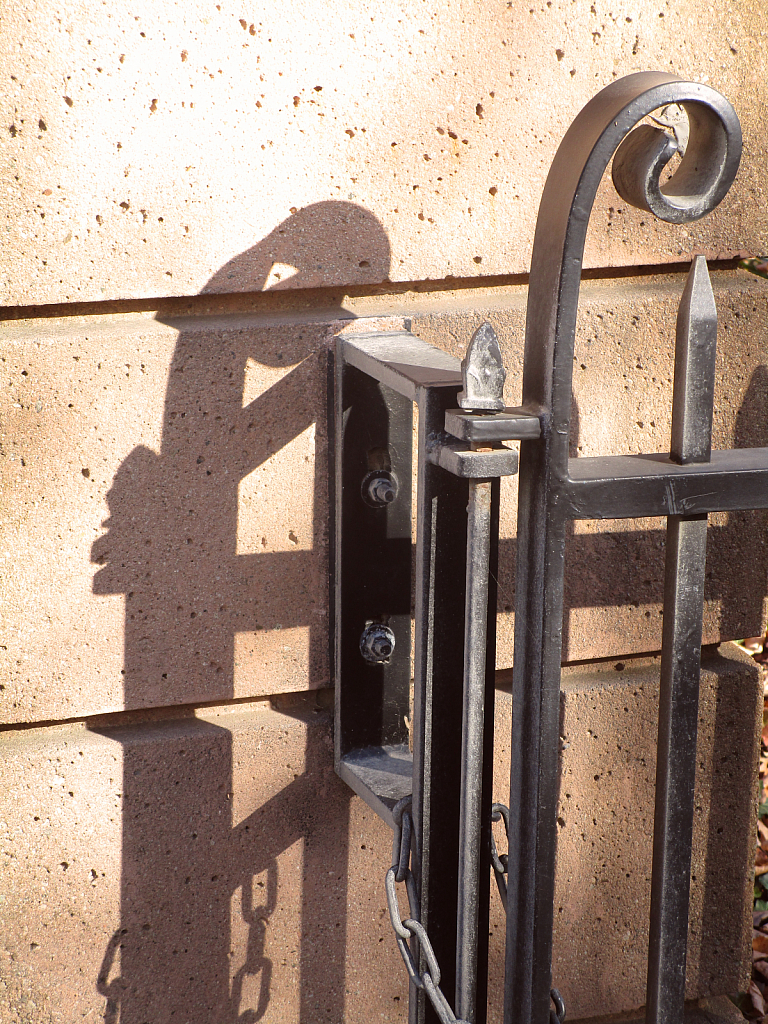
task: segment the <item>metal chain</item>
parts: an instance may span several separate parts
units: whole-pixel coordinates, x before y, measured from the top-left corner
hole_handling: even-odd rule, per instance
[[[441,975],[439,966],[427,934],[419,919],[420,913],[416,882],[410,867],[412,856],[412,839],[411,796],[400,799],[393,809],[394,828],[392,866],[385,875],[385,888],[389,913],[396,940],[410,980],[416,988],[426,992],[442,1024],[468,1024],[456,1017],[439,987]],[[494,839],[491,834],[491,861],[503,905],[506,911],[507,893],[508,854],[499,854]],[[554,1007],[550,1010],[550,1024],[564,1024],[566,1015],[565,1003],[559,991],[553,987],[549,993]],[[410,914],[406,920],[401,919],[395,884],[405,882]],[[509,841],[509,810],[504,804],[494,803],[492,807],[492,820],[496,822],[503,820],[506,836]],[[410,943],[414,940],[416,952],[420,949],[428,966],[420,972]]]
[[[550,1024],[564,1024],[566,1013],[566,1009],[564,1001],[558,989],[553,987],[550,991],[550,995],[554,1008],[550,1009]]]
[[[507,906],[507,891],[508,853],[499,855],[493,835],[491,833],[491,860],[501,900],[505,911]],[[550,1009],[550,1024],[564,1024],[566,1013],[565,1003],[559,991],[553,987],[549,993],[554,1007]],[[495,802],[492,806],[492,822],[503,821],[507,839],[509,843],[510,812],[507,806]]]
[[[457,1018],[439,987],[441,974],[434,952],[426,932],[419,919],[420,911],[415,879],[410,867],[412,852],[412,821],[410,812],[411,796],[402,799],[393,807],[394,831],[392,866],[385,876],[385,886],[389,913],[397,944],[406,967],[410,980],[417,989],[425,991],[431,1002],[441,1024],[468,1024]],[[401,919],[395,884],[405,882],[409,906],[410,918]],[[416,956],[420,950],[426,962],[426,968],[420,972],[410,942],[415,939]]]

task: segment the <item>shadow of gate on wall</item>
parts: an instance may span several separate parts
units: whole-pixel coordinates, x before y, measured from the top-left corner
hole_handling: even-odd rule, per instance
[[[334,775],[328,730],[313,723],[313,701],[284,708],[307,724],[303,770],[263,805],[235,823],[232,798],[236,753],[231,730],[195,718],[190,705],[327,684],[328,473],[325,405],[328,382],[328,321],[351,316],[339,307],[297,328],[296,316],[273,320],[234,315],[165,321],[179,330],[166,390],[160,452],[137,446],[121,464],[108,494],[108,532],[93,545],[96,594],[125,594],[124,708],[179,708],[172,720],[104,730],[123,747],[123,828],[120,926],[107,948],[98,981],[109,1024],[160,1024],[165,1021],[250,1024],[265,1016],[273,996],[267,937],[272,916],[282,901],[293,906],[293,928],[280,933],[279,948],[292,951],[292,963],[282,965],[296,980],[300,1020],[338,1023],[344,1016],[348,791]],[[388,279],[390,246],[378,221],[359,206],[328,202],[302,209],[213,276],[205,293],[279,290],[290,267],[292,289],[350,280],[350,265],[373,282]],[[266,528],[256,551],[242,552],[238,518],[242,481],[297,438],[314,429],[314,483],[292,495],[286,479],[277,518],[289,521],[293,504],[312,502],[310,538],[286,528],[287,538],[276,538]],[[278,859],[283,854],[292,865],[292,878],[281,883]],[[262,771],[285,769],[265,748]],[[232,920],[248,937],[235,949]],[[243,402],[248,377],[258,397]],[[256,502],[248,513],[257,519],[263,511]],[[269,790],[263,778],[253,785]]]

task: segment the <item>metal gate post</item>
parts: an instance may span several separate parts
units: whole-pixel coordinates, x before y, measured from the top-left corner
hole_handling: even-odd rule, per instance
[[[709,511],[764,507],[768,504],[768,450],[716,452],[709,461],[714,377],[714,306],[703,260],[695,262],[682,302],[677,341],[671,454],[568,459],[573,349],[584,241],[596,189],[612,156],[614,185],[626,201],[675,224],[705,216],[724,197],[736,173],[741,153],[741,129],[731,105],[711,88],[661,73],[641,73],[619,80],[598,94],[577,116],[557,151],[542,197],[534,242],[526,327],[523,405],[541,419],[541,438],[521,444],[514,667],[510,834],[505,996],[505,1024],[545,1024],[549,1019],[558,777],[558,739],[565,533],[568,520],[668,516],[668,538],[647,1008],[648,1023],[681,1021],[683,1013],[706,520]],[[677,150],[676,139],[656,127],[638,124],[651,112],[674,102],[684,106],[691,135],[682,162],[663,187],[659,176]]]

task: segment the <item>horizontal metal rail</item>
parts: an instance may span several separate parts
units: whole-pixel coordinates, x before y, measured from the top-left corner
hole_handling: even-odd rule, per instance
[[[665,454],[589,457],[568,460],[568,478],[555,487],[562,500],[564,514],[571,519],[616,519],[649,516],[694,515],[718,511],[768,508],[768,448],[712,451],[710,463],[677,465]]]

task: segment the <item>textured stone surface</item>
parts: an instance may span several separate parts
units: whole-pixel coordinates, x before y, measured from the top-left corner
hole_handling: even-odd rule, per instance
[[[9,1024],[72,1024],[91,1015],[122,1024],[258,1019],[279,1023],[406,1021],[407,985],[385,908],[383,878],[391,857],[391,833],[333,774],[329,714],[309,697],[284,697],[276,708],[251,703],[108,727],[111,720],[0,733],[4,772],[0,803],[0,1019]],[[565,670],[563,694],[563,768],[557,872],[555,975],[573,1018],[634,1008],[643,1003],[653,796],[657,664],[648,660],[617,671],[613,664]],[[749,959],[748,900],[754,829],[754,770],[759,689],[754,668],[742,654],[724,651],[707,659],[703,676],[689,958],[689,997],[733,991],[743,982]],[[504,930],[500,903],[494,892],[491,925],[491,1020],[499,1020]],[[508,788],[510,701],[500,692],[497,713],[496,797],[505,800]]]
[[[632,71],[661,69],[711,83],[730,99],[742,119],[746,152],[733,193],[714,216],[685,227],[671,227],[625,207],[607,181],[600,190],[586,256],[589,266],[676,262],[691,248],[713,255],[764,252],[766,237],[764,116],[768,61],[764,7],[758,0],[739,0],[720,12],[692,2],[621,5],[514,0],[480,5],[466,1],[437,7],[424,1],[390,9],[371,2],[325,5],[322,19],[307,0],[286,5],[270,0],[251,10],[238,0],[214,4],[168,0],[92,5],[45,0],[33,5],[4,5],[0,35],[4,193],[0,210],[4,222],[1,303],[12,305],[250,290],[279,283],[288,287],[465,277],[527,272],[538,202],[554,152],[574,116],[601,87]]]
[[[701,999],[689,1002],[685,1005],[683,1020],[686,1024],[742,1024],[744,1017],[729,996],[720,996],[710,999]],[[629,1018],[624,1014],[613,1016],[609,1018],[600,1018],[601,1024],[616,1024],[620,1021],[624,1024],[641,1024],[645,1015]]]
[[[570,1018],[594,1017],[631,1010],[644,1005],[654,808],[659,661],[655,658],[568,667],[563,672],[561,703],[561,780],[558,804],[558,841],[554,926],[553,982],[562,990]],[[751,965],[751,917],[755,807],[754,792],[763,691],[754,662],[733,644],[703,652],[699,719],[686,998],[733,993],[746,989]],[[497,786],[503,795],[512,703],[502,696],[497,703]],[[503,948],[503,924],[499,913],[492,921],[494,947]],[[500,952],[492,961],[498,970]]]
[[[40,721],[131,708],[220,700],[316,687],[327,683],[327,347],[334,319],[351,313],[337,308],[294,317],[235,314],[159,321],[143,314],[11,322],[0,327],[2,457],[0,461],[0,574],[3,580],[0,652],[0,721]],[[576,354],[574,454],[667,450],[671,393],[671,340],[683,275],[584,284]],[[660,647],[664,525],[662,520],[575,524],[567,549],[565,657],[574,660],[656,650]],[[765,285],[741,271],[714,275],[720,320],[714,447],[768,445]],[[768,562],[765,512],[711,517],[704,642],[757,634],[762,629]],[[394,297],[353,304],[355,314],[410,313],[416,333],[460,356],[478,322],[488,315],[498,332],[508,369],[507,402],[519,402],[525,289],[513,288]],[[499,668],[511,665],[516,482],[505,482],[500,573]],[[369,323],[384,328],[402,321],[379,316]]]
[[[327,680],[326,572],[325,327],[259,329],[256,325],[219,322],[212,330],[174,330],[150,320],[122,323],[119,318],[56,333],[34,326],[14,350],[10,400],[3,412],[5,519],[3,549],[8,668],[2,700],[19,719],[66,718],[90,710],[169,704],[311,687]]]
[[[383,866],[391,854],[391,833],[334,776],[328,715],[305,703],[281,713],[253,706],[178,720],[105,729],[70,726],[2,735],[5,768],[0,831],[3,880],[0,889],[0,1019],[9,1024],[70,1024],[88,1017],[131,1024],[188,1021],[192,1024],[244,1020],[338,1022],[403,1019],[407,987],[383,907]]]

